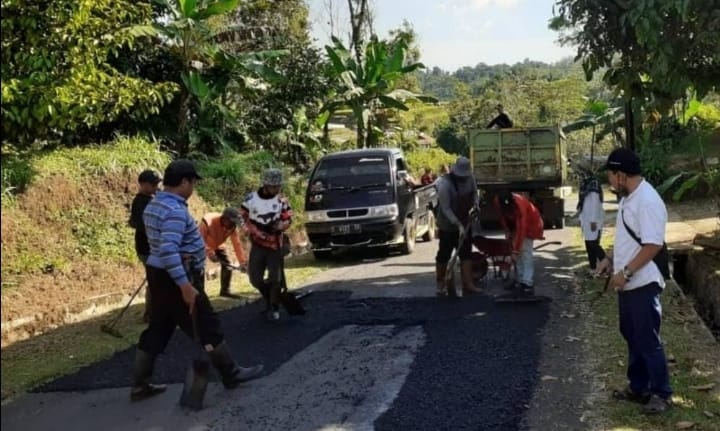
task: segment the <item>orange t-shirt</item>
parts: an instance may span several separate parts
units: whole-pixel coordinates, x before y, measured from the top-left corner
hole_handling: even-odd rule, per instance
[[[241,244],[237,227],[230,229],[225,228],[221,222],[221,213],[208,213],[203,218],[200,224],[199,229],[205,243],[206,252],[208,256],[214,255],[216,250],[223,249],[223,245],[229,237],[230,238],[235,252],[236,257],[239,263],[246,264],[247,260]]]

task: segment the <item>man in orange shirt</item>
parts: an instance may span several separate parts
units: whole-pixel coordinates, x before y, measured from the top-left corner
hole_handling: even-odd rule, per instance
[[[230,263],[224,244],[229,237],[232,243],[236,258],[242,268],[246,268],[247,264],[247,259],[241,244],[237,227],[243,224],[242,219],[238,210],[233,208],[226,208],[222,214],[218,213],[209,213],[204,216],[200,224],[199,229],[205,243],[206,253],[210,261],[221,263],[220,296],[229,297],[238,297],[229,292],[232,272],[228,266]]]
[[[543,221],[538,208],[522,195],[503,190],[494,198],[494,206],[500,217],[500,221],[505,231],[509,233],[509,237],[512,243],[512,260],[517,263],[518,287],[524,294],[534,295],[533,283],[534,279],[533,240],[544,239],[543,233],[544,227]]]

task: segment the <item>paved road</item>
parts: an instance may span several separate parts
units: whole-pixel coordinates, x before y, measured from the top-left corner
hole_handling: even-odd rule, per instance
[[[206,430],[466,430],[583,429],[579,420],[585,388],[580,367],[581,344],[564,342],[575,331],[575,323],[565,317],[574,305],[567,293],[572,281],[571,264],[575,261],[567,249],[572,230],[547,231],[547,240],[562,240],[565,245],[544,248],[538,259],[538,291],[552,300],[541,304],[495,304],[488,295],[473,295],[460,300],[434,297],[434,259],[437,243],[418,243],[416,252],[409,256],[343,257],[341,266],[323,273],[309,283],[315,293],[306,299],[308,315],[272,323],[260,318],[259,303],[221,313],[223,324],[233,352],[243,365],[261,361],[266,365],[266,376],[228,392],[217,383],[210,384],[206,408],[200,413],[183,412],[176,404],[187,364],[198,351],[187,338],[177,333],[156,368],[157,381],[171,383],[169,393],[135,405],[127,400],[133,350],[121,352],[111,358],[53,382],[2,408],[2,430]],[[486,286],[489,294],[500,291],[499,281],[490,279]]]

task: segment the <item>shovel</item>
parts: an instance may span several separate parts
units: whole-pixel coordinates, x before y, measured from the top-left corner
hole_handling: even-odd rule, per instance
[[[180,405],[196,411],[203,409],[203,403],[209,381],[209,373],[210,365],[204,353],[194,359],[187,372],[180,400]],[[193,328],[193,337],[194,341],[202,346],[199,336],[195,311],[191,316]]]
[[[295,294],[288,291],[284,270],[284,263],[281,269],[282,278],[281,284],[281,292],[279,298],[281,305],[285,308],[289,315],[302,315],[306,314],[306,311]],[[306,296],[310,293],[308,292],[302,295]]]

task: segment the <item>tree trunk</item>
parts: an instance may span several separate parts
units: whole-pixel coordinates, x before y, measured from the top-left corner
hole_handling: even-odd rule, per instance
[[[178,115],[177,120],[177,137],[176,150],[179,156],[186,156],[189,152],[188,120],[189,114],[190,96],[188,91],[183,86],[181,89]]]
[[[590,165],[590,169],[594,171],[594,155],[596,136],[596,125],[593,125],[592,133],[591,146]]]
[[[632,101],[632,97],[625,101],[625,114],[626,148],[627,148],[635,152],[636,146],[635,123],[633,106]]]

